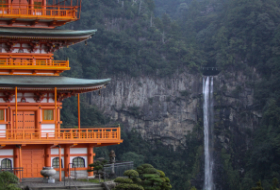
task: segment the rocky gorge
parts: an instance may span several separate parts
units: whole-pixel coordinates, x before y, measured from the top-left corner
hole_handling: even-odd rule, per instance
[[[114,121],[121,123],[127,132],[134,128],[141,134],[144,139],[161,139],[166,144],[170,144],[175,147],[183,143],[182,139],[190,132],[201,122],[202,113],[202,73],[194,74],[186,71],[164,78],[160,77],[146,76],[132,77],[128,75],[120,75],[112,76],[112,80],[105,90],[102,90],[101,97],[96,93],[91,94],[90,103],[98,106],[103,113],[108,116]],[[254,80],[248,78],[241,72],[224,72],[214,77],[215,83],[214,89],[215,103],[215,125],[216,137],[220,142],[220,144],[226,147],[229,139],[224,133],[237,131],[242,134],[249,130],[252,130],[258,126],[261,113],[254,109],[254,100],[253,102],[254,91],[251,84]]]

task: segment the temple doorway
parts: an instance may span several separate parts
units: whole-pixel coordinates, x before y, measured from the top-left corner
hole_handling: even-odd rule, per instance
[[[26,130],[23,132],[30,133],[35,133],[35,111],[18,111],[17,114],[17,119],[18,123],[17,124],[17,128],[20,130]],[[14,127],[16,126],[15,123],[16,118],[15,117],[15,110],[14,113]],[[17,131],[20,132],[22,131]]]
[[[44,165],[44,149],[23,149],[22,152],[22,160],[23,174],[23,178],[38,178],[42,177],[40,173]]]

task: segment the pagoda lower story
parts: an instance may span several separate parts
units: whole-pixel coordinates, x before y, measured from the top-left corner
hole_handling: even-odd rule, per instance
[[[0,158],[1,170],[8,170],[13,169],[16,175],[20,178],[35,178],[42,177],[40,173],[43,167],[54,167],[57,171],[57,177],[61,180],[63,176],[69,176],[74,168],[80,177],[92,176],[94,174],[87,172],[89,164],[93,163],[94,155],[93,151],[94,147],[113,145],[122,143],[119,126],[107,128],[80,128],[80,119],[78,122],[78,128],[61,128],[62,122],[60,119],[60,111],[62,108],[62,100],[69,97],[77,95],[84,92],[99,90],[105,86],[111,79],[95,80],[77,79],[64,77],[34,76],[0,76]],[[79,108],[79,98],[78,100],[78,110]]]

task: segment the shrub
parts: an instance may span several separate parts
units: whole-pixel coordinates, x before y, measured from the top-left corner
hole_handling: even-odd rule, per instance
[[[131,184],[133,183],[132,179],[121,177],[119,177],[115,179],[114,182],[118,183],[122,183]]]
[[[139,177],[139,173],[137,171],[133,170],[128,170],[124,172],[124,176],[128,176],[130,178],[134,178]]]
[[[115,190],[143,190],[145,189],[141,186],[136,184],[129,184],[121,183],[123,184],[118,184],[115,188]]]
[[[13,174],[7,171],[2,171],[4,172],[0,172],[0,190],[21,190],[21,188],[18,188],[16,184],[18,183],[18,178]]]

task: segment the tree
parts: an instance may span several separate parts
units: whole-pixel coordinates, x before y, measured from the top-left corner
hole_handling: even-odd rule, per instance
[[[250,190],[264,190],[262,186],[261,181],[258,181],[256,185],[258,186],[256,187],[254,187]]]
[[[88,165],[93,169],[91,169],[87,170],[87,172],[93,172],[93,171],[97,173],[99,177],[99,181],[100,183],[101,179],[100,175],[102,170],[103,170],[104,166],[105,165],[107,161],[106,160],[102,160],[100,161],[98,160],[93,163]]]
[[[172,188],[169,178],[165,176],[165,174],[163,171],[155,169],[151,164],[142,164],[141,166],[137,167],[137,170],[140,175],[140,177],[142,181],[141,183],[145,190],[168,190]]]
[[[130,178],[119,177],[114,180],[117,184],[115,188],[115,190],[144,190],[144,189],[141,185],[137,184],[140,182],[137,179],[139,175],[137,171],[133,170],[128,170],[124,172],[124,175],[129,177]]]
[[[279,186],[279,182],[277,178],[273,178],[273,187],[272,185],[271,190],[279,190],[279,188],[276,188]]]

